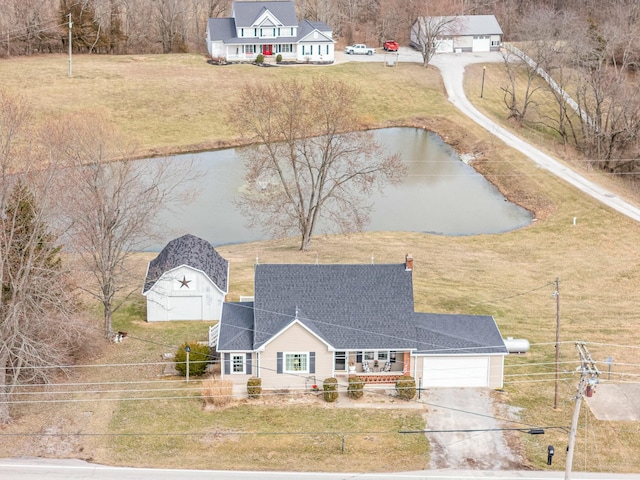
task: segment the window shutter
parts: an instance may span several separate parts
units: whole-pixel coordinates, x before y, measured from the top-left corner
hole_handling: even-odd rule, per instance
[[[309,355],[309,366],[310,372],[311,374],[315,374],[315,352],[310,352]]]
[[[224,373],[225,375],[229,375],[230,373],[230,353],[225,353],[224,356]]]
[[[283,372],[283,352],[277,352],[277,374],[282,374]]]
[[[251,375],[252,373],[252,362],[251,353],[246,353],[246,357],[245,372],[246,374]]]
[[[356,355],[356,363],[362,363],[362,352],[360,351],[358,351]]]

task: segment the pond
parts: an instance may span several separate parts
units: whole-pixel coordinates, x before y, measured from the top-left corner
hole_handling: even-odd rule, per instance
[[[460,160],[456,152],[435,133],[413,128],[389,128],[374,131],[376,139],[390,153],[399,152],[408,169],[406,178],[400,184],[386,187],[383,193],[375,192],[371,198],[373,209],[367,231],[411,231],[453,236],[498,233],[514,230],[530,224],[533,216],[527,210],[506,200],[495,187],[471,167]],[[159,221],[172,227],[158,245],[152,245],[150,251],[161,250],[169,240],[188,232],[207,240],[215,246],[261,240],[268,238],[261,230],[245,228],[245,222],[232,203],[242,182],[243,164],[237,149],[227,149],[172,157],[172,161],[186,163],[193,161],[194,167],[203,173],[192,187],[198,189],[200,194],[194,203],[163,214]],[[154,158],[141,161],[153,162]]]

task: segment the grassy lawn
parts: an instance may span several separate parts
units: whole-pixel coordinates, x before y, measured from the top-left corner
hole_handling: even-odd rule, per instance
[[[235,98],[250,91],[251,82],[274,80],[283,77],[328,74],[357,85],[364,94],[361,103],[362,127],[409,125],[433,129],[461,152],[483,153],[477,167],[509,197],[535,212],[537,221],[531,227],[498,235],[448,237],[406,232],[376,232],[342,236],[331,235],[315,237],[310,252],[299,252],[296,238],[218,248],[231,265],[229,301],[252,293],[253,265],[257,256],[261,263],[366,263],[373,256],[378,263],[401,263],[408,252],[414,256],[414,292],[417,311],[493,314],[504,337],[527,338],[532,344],[529,354],[506,358],[504,400],[512,415],[530,426],[569,426],[578,377],[573,373],[579,359],[573,342],[585,340],[595,361],[614,357],[612,380],[637,381],[640,313],[640,226],[535,166],[459,114],[447,103],[437,70],[404,64],[391,68],[365,63],[350,63],[327,67],[258,68],[249,65],[214,67],[195,55],[131,57],[79,56],[74,59],[74,77],[68,80],[65,56],[2,60],[0,67],[5,88],[17,91],[25,87],[37,119],[69,110],[102,111],[140,143],[142,153],[201,149],[237,143],[238,137],[225,120]],[[4,455],[59,454],[124,465],[333,471],[410,470],[428,466],[428,446],[422,437],[402,438],[394,432],[401,428],[422,428],[418,410],[359,411],[325,408],[323,404],[299,406],[257,405],[243,401],[221,411],[207,411],[196,398],[110,401],[114,395],[130,398],[135,392],[95,394],[90,402],[56,404],[55,419],[40,405],[21,407],[19,418],[5,432],[114,433],[118,436],[59,436],[59,450],[48,454],[43,439],[19,436],[3,442]],[[130,333],[123,344],[104,345],[90,362],[117,367],[79,369],[73,381],[132,381],[131,390],[157,388],[158,380],[167,380],[168,390],[153,396],[164,397],[198,395],[198,379],[186,385],[172,377],[162,378],[161,356],[187,339],[205,340],[207,326],[197,322],[146,324],[141,297],[115,316],[116,328]],[[640,428],[636,422],[599,422],[584,407],[576,444],[575,470],[640,472]],[[482,110],[512,129],[503,119],[500,65],[489,64],[482,103],[473,93],[480,84],[481,66],[468,67],[466,81],[470,99]],[[522,436],[520,441],[533,468],[546,469],[546,445],[556,445],[553,469],[563,469],[567,432],[552,428],[543,436]],[[552,295],[555,279],[560,278],[561,359],[562,365],[559,410],[553,410],[556,302]],[[576,166],[574,154],[556,146],[538,130],[518,128],[518,133]],[[586,170],[589,177],[638,202],[638,194],[612,178]],[[264,432],[308,432],[311,424],[316,432],[333,432],[337,435],[275,436]],[[340,431],[347,433],[342,454]],[[164,435],[135,436],[130,433],[148,433]]]

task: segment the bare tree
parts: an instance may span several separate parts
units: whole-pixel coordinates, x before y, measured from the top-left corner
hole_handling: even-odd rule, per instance
[[[360,230],[367,221],[370,208],[364,203],[372,188],[398,182],[406,171],[398,155],[384,155],[370,132],[354,131],[358,128],[356,106],[358,92],[344,83],[321,76],[308,84],[294,80],[268,84],[261,83],[247,88],[252,94],[243,96],[240,104],[234,110],[232,120],[241,132],[254,132],[253,141],[260,145],[246,152],[246,189],[242,192],[238,205],[252,225],[260,225],[267,231],[275,235],[283,235],[296,230],[301,237],[300,250],[307,250],[320,218],[324,218],[344,232]]]
[[[32,132],[27,131],[29,119],[27,102],[0,91],[0,277],[2,289],[0,293],[0,424],[11,421],[10,400],[24,384],[47,384],[64,369],[79,350],[84,329],[74,319],[73,300],[68,293],[73,290],[68,281],[67,271],[63,267],[56,242],[57,236],[49,226],[56,194],[55,181],[58,171],[53,164],[46,165],[39,161],[37,148],[28,148]],[[29,173],[31,163],[39,165],[39,169]]]
[[[186,26],[188,22],[185,17],[188,10],[188,5],[184,2],[180,0],[156,0],[153,4],[153,17],[157,25],[163,53],[171,53],[181,51],[185,51],[186,37]]]
[[[513,119],[520,123],[524,121],[528,112],[530,107],[535,106],[534,95],[541,87],[537,81],[538,77],[535,66],[529,65],[528,63],[514,59],[515,55],[507,51],[502,54],[504,62],[504,67],[507,74],[508,84],[500,88],[504,91],[503,101],[509,113],[507,119]],[[525,84],[524,88],[520,88],[519,81],[522,75],[525,79]],[[520,99],[519,93],[522,93],[522,99]]]
[[[454,35],[459,28],[459,21],[457,16],[420,16],[413,24],[411,28],[411,44],[418,49],[422,55],[424,67],[428,66],[431,60],[438,50],[444,40],[443,37],[449,37]]]
[[[140,284],[130,272],[134,267],[131,261],[132,254],[147,247],[160,227],[156,221],[157,213],[163,208],[180,201],[187,201],[192,193],[181,193],[179,187],[197,174],[189,166],[173,167],[168,160],[158,159],[154,164],[132,160],[133,149],[128,147],[128,142],[102,119],[91,119],[86,114],[68,118],[49,127],[49,138],[55,140],[48,145],[53,157],[63,157],[69,167],[65,176],[67,184],[61,189],[69,193],[67,202],[69,223],[68,244],[79,259],[78,271],[85,271],[86,281],[80,288],[100,302],[103,308],[105,336],[111,337],[113,332],[112,315],[134,291],[139,291]]]

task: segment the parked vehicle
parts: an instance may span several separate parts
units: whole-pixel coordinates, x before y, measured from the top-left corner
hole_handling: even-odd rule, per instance
[[[396,41],[390,40],[384,41],[383,48],[385,51],[394,52],[398,51],[399,45]]]
[[[355,44],[353,45],[347,46],[345,49],[345,53],[350,54],[361,54],[372,55],[375,53],[375,49],[371,47],[367,47],[366,45],[362,44]]]

